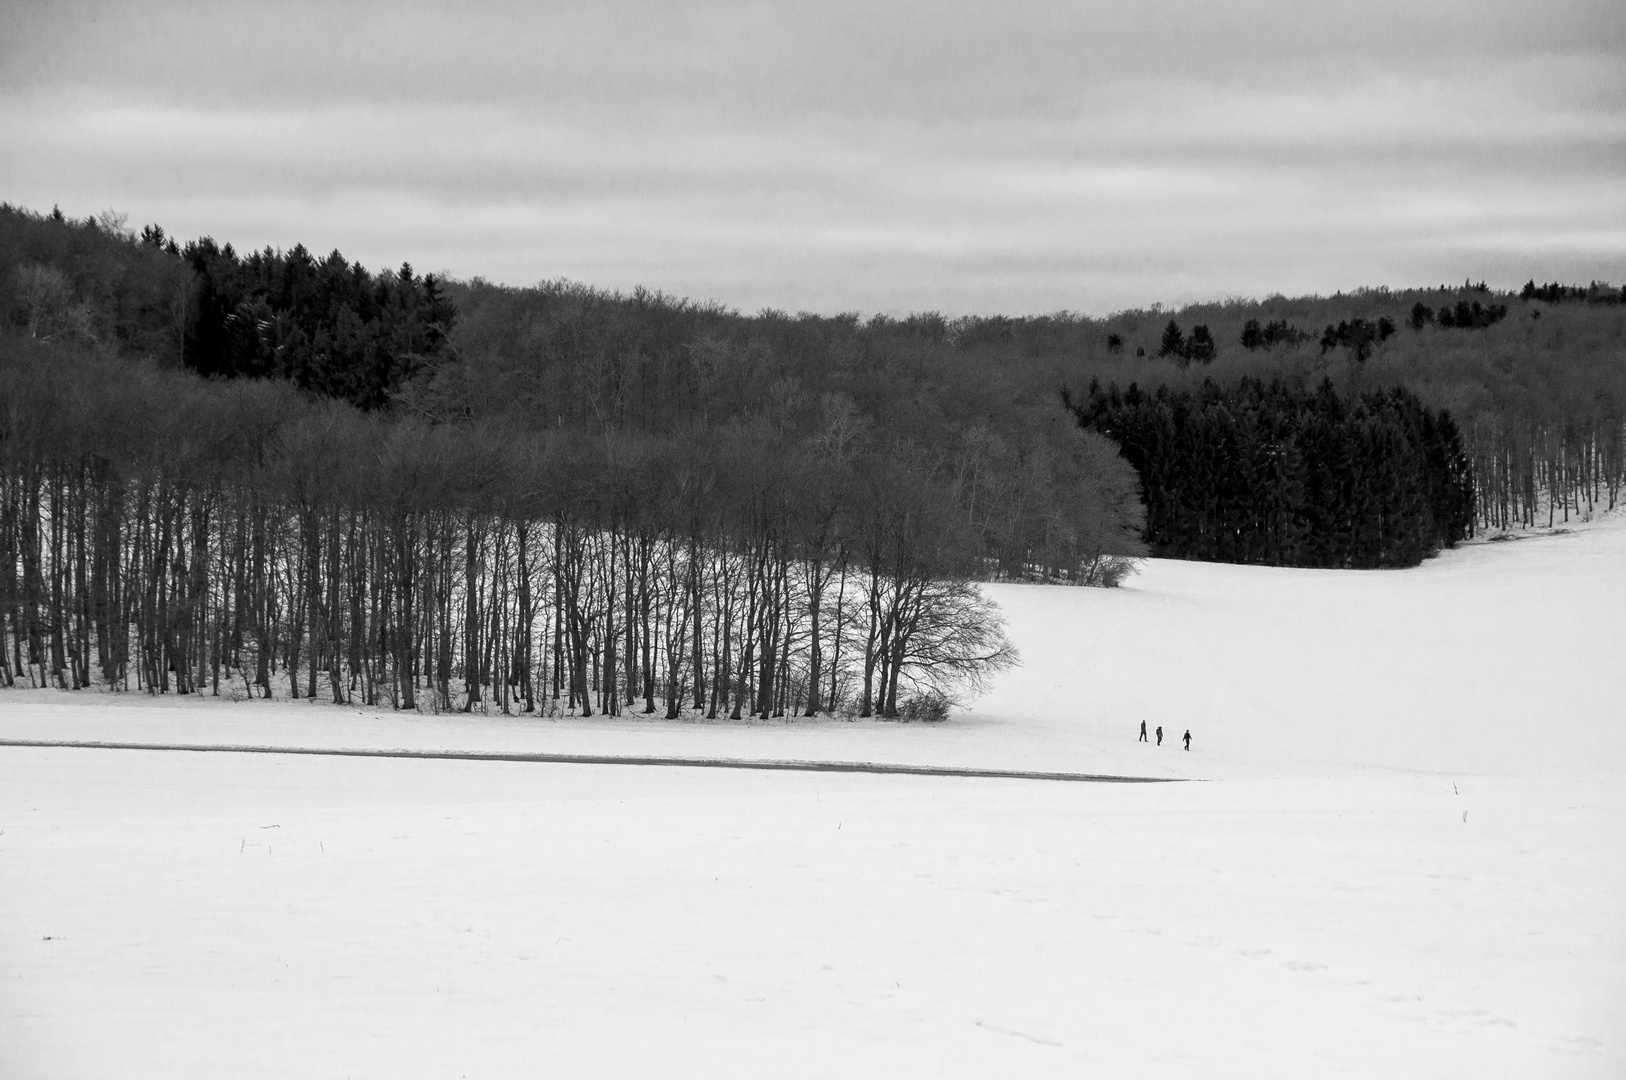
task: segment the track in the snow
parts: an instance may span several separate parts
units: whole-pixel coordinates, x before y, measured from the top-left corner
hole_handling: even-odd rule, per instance
[[[260,754],[594,765],[639,766],[931,776],[1101,783],[1150,783],[1183,782],[1186,778],[1158,777],[859,762],[573,754],[478,751],[387,749],[342,749],[204,744],[173,744],[85,741],[0,739],[0,747],[52,748]]]

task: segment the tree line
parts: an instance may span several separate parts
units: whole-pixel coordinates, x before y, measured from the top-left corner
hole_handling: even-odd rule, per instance
[[[1297,328],[1284,319],[1270,320],[1262,325],[1257,317],[1244,321],[1239,341],[1243,348],[1250,351],[1273,348],[1279,345],[1293,345],[1309,340],[1311,335]]]
[[[1159,310],[1120,313],[1102,321],[1108,344],[1094,349],[1080,341],[1078,360],[1059,366],[1063,383],[1081,387],[1095,381],[1195,393],[1206,379],[1225,386],[1242,379],[1278,380],[1309,390],[1326,377],[1347,397],[1403,385],[1430,408],[1449,411],[1458,427],[1473,479],[1476,532],[1551,525],[1616,507],[1626,486],[1626,368],[1618,362],[1622,314],[1611,285],[1529,287],[1519,294],[1496,294],[1482,282],[1427,290],[1368,289],[1329,297],[1283,297],[1192,306],[1184,314],[1212,327],[1222,346],[1216,359],[1199,370],[1135,356],[1129,345],[1167,331],[1167,314]],[[1326,324],[1319,341],[1296,326]],[[1233,331],[1240,350],[1222,345]],[[1415,333],[1396,333],[1397,325],[1408,325]],[[1266,327],[1280,327],[1272,342]]]
[[[114,216],[79,221],[0,207],[0,309],[15,332],[123,355],[144,355],[214,378],[279,377],[315,394],[395,416],[463,426],[489,423],[524,431],[603,429],[660,436],[762,422],[793,429],[806,439],[831,415],[858,435],[895,438],[925,449],[955,495],[959,529],[974,536],[987,576],[1105,583],[1118,579],[1141,547],[1135,476],[1109,443],[1079,433],[1055,402],[1053,383],[1029,383],[966,355],[943,355],[948,332],[942,319],[824,318],[765,312],[746,319],[719,307],[638,291],[627,297],[559,281],[528,289],[441,280],[409,268],[374,276],[336,253],[318,262],[300,248],[241,256],[207,238],[182,246],[154,225],[137,234]],[[35,271],[60,277],[66,301],[83,308],[87,334],[54,335],[31,324],[17,282]]]
[[[1535,420],[1511,423],[1497,415],[1477,417],[1471,430],[1470,459],[1474,472],[1479,527],[1488,531],[1567,524],[1573,515],[1589,520],[1598,511],[1613,510],[1626,492],[1626,427],[1611,401],[1566,394],[1542,405]]]
[[[1066,397],[1080,424],[1114,437],[1140,476],[1148,504],[1147,537],[1153,553],[1164,557],[1295,566],[1366,568],[1410,566],[1472,534],[1474,518],[1472,473],[1451,416],[1431,410],[1403,388],[1345,398],[1327,380],[1311,393],[1279,380],[1267,383],[1245,378],[1229,389],[1206,381],[1196,392],[1093,385],[1081,398]]]
[[[1375,347],[1388,340],[1395,332],[1395,326],[1392,320],[1386,317],[1379,317],[1375,322],[1362,318],[1341,321],[1335,326],[1328,324],[1320,340],[1320,349],[1323,354],[1341,347],[1347,350],[1357,363],[1364,363],[1371,355]]]
[[[318,261],[300,244],[283,253],[269,249],[239,256],[228,243],[221,247],[208,237],[187,244],[179,253],[191,272],[181,302],[190,303],[181,346],[182,365],[206,376],[279,377],[320,395],[346,400],[364,408],[381,408],[401,385],[434,368],[448,350],[448,336],[457,314],[435,274],[418,276],[406,262],[394,273],[372,274],[335,251]],[[162,244],[162,230],[150,226],[143,243]]]
[[[1421,302],[1414,303],[1408,320],[1413,330],[1421,330],[1429,324],[1435,324],[1443,329],[1484,329],[1494,325],[1506,317],[1509,311],[1508,305],[1494,303],[1484,306],[1477,300],[1459,300],[1453,305],[1442,305],[1437,313],[1428,305]]]
[[[971,580],[983,568],[943,477],[920,448],[863,439],[834,416],[812,440],[763,424],[659,438],[601,429],[530,432],[488,424],[465,427],[366,413],[342,402],[315,402],[284,381],[212,381],[15,336],[0,337],[0,377],[9,390],[0,413],[0,681],[75,688],[98,685],[163,692],[308,697],[404,708],[765,717],[841,712],[861,716],[940,715],[945,697],[1015,662],[996,611]]]
[[[137,234],[114,211],[76,222],[57,211],[42,216],[0,206],[0,247],[8,264],[0,278],[0,300],[15,329],[32,338],[66,339],[97,348],[159,358],[209,377],[270,377],[286,379],[311,392],[373,409],[384,407],[403,384],[432,370],[447,356],[456,311],[436,275],[416,275],[408,263],[395,272],[374,274],[335,251],[318,260],[300,244],[285,252],[266,249],[244,255],[207,237],[181,245],[159,225],[149,224]]]
[[[1328,378],[1346,398],[1404,385],[1431,409],[1451,411],[1472,467],[1478,529],[1553,522],[1615,504],[1622,479],[1620,444],[1626,425],[1626,373],[1618,363],[1620,307],[1599,303],[1548,303],[1475,284],[1192,305],[1173,318],[1159,307],[1094,318],[1067,312],[1031,317],[822,316],[765,310],[750,315],[639,290],[620,295],[562,281],[515,289],[480,281],[435,281],[433,305],[424,301],[427,278],[410,273],[418,298],[394,310],[439,311],[434,318],[396,327],[415,339],[351,388],[311,376],[318,367],[273,359],[298,327],[313,342],[321,329],[291,297],[327,294],[309,282],[325,272],[301,253],[234,256],[243,294],[265,304],[240,355],[191,327],[201,319],[201,275],[184,254],[209,245],[180,245],[151,225],[142,238],[110,215],[81,221],[0,208],[0,307],[13,331],[198,369],[267,372],[396,418],[413,415],[432,425],[496,424],[529,432],[614,429],[657,437],[759,421],[785,426],[806,439],[832,415],[872,439],[883,433],[924,449],[955,494],[956,526],[974,536],[986,577],[1095,582],[1115,580],[1143,545],[1137,478],[1109,441],[1082,431],[1056,402],[1056,387],[1112,383],[1187,392],[1249,378],[1312,389]],[[384,328],[362,297],[401,286],[397,271],[347,293],[360,268],[331,259],[333,296],[353,295],[357,319]],[[1411,333],[1394,333],[1419,306],[1435,315]],[[1179,346],[1157,357],[1172,322]],[[28,281],[44,277],[48,286],[31,302]],[[1442,309],[1451,312],[1449,332],[1433,332]],[[1319,340],[1300,326],[1327,326]]]
[[[1593,281],[1586,286],[1568,285],[1556,281],[1539,285],[1531,278],[1520,290],[1519,296],[1523,301],[1536,300],[1552,303],[1580,302],[1602,305],[1613,305],[1626,304],[1626,287],[1614,287],[1607,282]]]

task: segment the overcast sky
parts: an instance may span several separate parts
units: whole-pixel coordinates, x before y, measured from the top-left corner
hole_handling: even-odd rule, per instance
[[[373,268],[400,264],[522,285],[560,276],[611,288],[647,287],[750,311],[1090,312],[1226,297],[1475,280],[1626,278],[1626,2],[1429,3],[1160,2],[646,3],[335,4],[123,3],[17,0],[0,13],[0,200],[82,216],[110,206],[186,239],[205,234],[243,246],[335,248]]]

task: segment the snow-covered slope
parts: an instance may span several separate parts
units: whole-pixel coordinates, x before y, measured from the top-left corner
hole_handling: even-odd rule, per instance
[[[1140,748],[1123,746],[1140,719],[1176,735],[1189,728],[1201,760],[1173,764],[1193,776],[1327,775],[1371,768],[1426,772],[1626,775],[1626,515],[1593,526],[1506,543],[1470,544],[1408,571],[1356,572],[1261,568],[1152,560],[1129,587],[1116,591],[1002,587],[996,593],[1016,631],[1026,664],[983,703],[978,719],[991,725],[1013,717],[1047,732],[1035,741],[1087,741],[1126,765],[1146,759]]]
[[[313,702],[277,703],[118,696],[82,693],[0,691],[0,738],[33,738],[870,760],[1205,778],[1344,775],[1365,770],[1533,775],[1626,774],[1626,514],[1603,522],[1511,543],[1467,545],[1409,571],[1355,572],[1259,568],[1153,560],[1121,590],[993,585],[1024,661],[945,726],[817,720],[675,723],[640,717],[553,720],[495,716],[403,716]],[[1140,721],[1166,732],[1163,748],[1136,744]],[[1190,755],[1172,749],[1187,728],[1195,739]]]
[[[994,780],[0,747],[0,1077],[907,1076],[1620,1077],[1626,1063],[1626,521],[1619,517],[1564,534],[1466,547],[1406,573],[1311,572],[1156,562],[1120,591],[997,587],[1025,664],[946,726],[831,722],[726,724],[393,716],[304,703],[235,703],[0,690],[0,737],[875,760],[1196,777],[1209,783],[1120,786]],[[1140,719],[1167,732],[1162,748],[1134,741]]]

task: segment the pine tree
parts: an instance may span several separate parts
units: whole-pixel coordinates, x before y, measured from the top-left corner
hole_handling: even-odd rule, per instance
[[[1216,344],[1206,324],[1197,324],[1193,329],[1190,337],[1185,346],[1184,355],[1189,362],[1212,363],[1217,354]]]
[[[1157,355],[1161,357],[1173,356],[1180,359],[1185,359],[1185,337],[1177,322],[1171,319],[1165,328],[1161,338],[1159,351]]]

